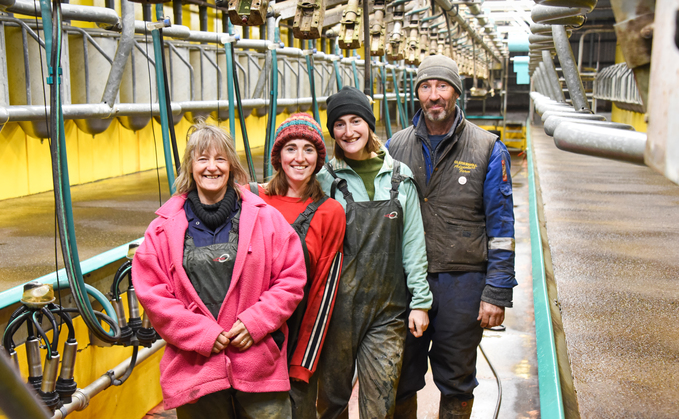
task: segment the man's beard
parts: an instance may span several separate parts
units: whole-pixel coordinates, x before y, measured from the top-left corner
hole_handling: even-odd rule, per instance
[[[433,112],[425,108],[424,111],[425,117],[429,120],[433,122],[439,122],[443,121],[449,117],[452,113],[452,109],[447,107],[442,110]]]

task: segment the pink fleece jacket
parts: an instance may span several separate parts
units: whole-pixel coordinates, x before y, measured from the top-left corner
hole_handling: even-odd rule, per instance
[[[184,238],[188,224],[183,208],[186,196],[173,197],[156,212],[158,216],[147,229],[144,241],[135,254],[132,270],[133,282],[139,299],[146,310],[154,327],[167,344],[160,366],[165,407],[169,409],[195,401],[202,396],[232,387],[243,392],[263,392],[286,391],[290,389],[287,366],[286,341],[280,350],[269,333],[281,329],[287,338],[287,327],[285,323],[302,298],[306,275],[304,256],[298,236],[279,212],[246,189],[241,187],[242,197],[238,246],[232,281],[216,321],[199,297],[183,268]],[[216,355],[211,352],[215,340],[222,331],[229,331],[237,319],[245,325],[254,341],[253,346],[242,352],[230,346]]]

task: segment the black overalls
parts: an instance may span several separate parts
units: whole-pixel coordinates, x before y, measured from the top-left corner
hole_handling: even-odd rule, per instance
[[[290,360],[297,344],[299,331],[305,313],[312,280],[311,269],[311,263],[306,241],[306,237],[312,220],[315,213],[320,206],[327,201],[328,197],[326,195],[318,201],[310,203],[291,225],[299,237],[303,250],[307,276],[307,281],[304,290],[303,298],[287,322],[289,333],[288,337],[287,354]],[[258,184],[250,181],[249,185],[251,192],[259,196]]]
[[[240,212],[240,208],[231,220],[232,223],[227,243],[220,243],[199,247],[195,246],[193,238],[189,235],[188,230],[185,236],[183,266],[189,278],[197,293],[216,320],[227,293],[232,279],[238,244],[238,229]]]
[[[344,179],[339,179],[330,166],[326,164],[326,169],[335,179],[330,196],[335,197],[335,187],[342,192],[346,201],[346,232],[344,242],[344,263],[334,310],[325,343],[320,365],[318,410],[320,418],[337,418],[346,408],[352,392],[352,382],[355,362],[358,368],[360,417],[364,419],[379,419],[393,416],[396,391],[402,363],[402,356],[406,334],[406,310],[409,299],[402,259],[403,213],[398,197],[398,186],[404,178],[400,175],[399,162],[395,161],[392,174],[390,200],[355,202]]]
[[[196,247],[193,239],[187,232],[185,236],[183,266],[197,293],[212,315],[217,319],[232,280],[239,238],[238,229],[241,210],[239,209],[233,219],[227,243],[218,243],[206,246]],[[177,408],[177,419],[201,419],[222,418],[226,419],[245,418],[274,417],[280,419],[291,419],[290,403],[285,392],[247,393],[230,388],[203,396],[196,403],[183,405]]]

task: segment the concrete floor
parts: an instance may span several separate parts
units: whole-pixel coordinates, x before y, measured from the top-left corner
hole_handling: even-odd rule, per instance
[[[679,305],[679,187],[649,168],[560,151],[540,127],[532,127],[532,135],[550,250],[581,418],[679,418],[679,331],[675,326]]]
[[[512,163],[512,173],[514,188],[514,200],[516,223],[516,273],[519,284],[514,291],[514,308],[507,310],[505,324],[507,330],[503,332],[485,331],[482,346],[500,377],[503,394],[499,415],[499,419],[533,419],[540,418],[533,306],[530,238],[528,214],[528,185],[525,159],[514,155]],[[475,391],[475,402],[471,419],[492,419],[497,401],[497,383],[494,375],[479,350],[477,366],[477,377],[480,385]],[[429,371],[426,377],[427,386],[418,394],[418,419],[438,419],[439,392]],[[349,405],[349,418],[358,418],[358,384]],[[146,417],[150,418],[174,418],[174,411],[164,411],[160,405]]]
[[[528,187],[525,163],[522,158],[515,156],[512,164],[516,223],[517,250],[516,267],[519,286],[515,289],[514,300],[515,307],[507,311],[506,332],[486,332],[482,345],[501,378],[503,389],[503,399],[499,417],[509,419],[534,418],[539,416],[539,405],[533,316],[530,241],[528,222]],[[72,191],[75,223],[80,259],[84,260],[110,249],[143,236],[144,231],[154,217],[154,212],[169,196],[164,170],[160,169],[159,175],[154,170],[73,187]],[[13,287],[54,271],[55,267],[54,210],[52,192],[22,198],[0,201],[0,291]],[[497,386],[494,376],[479,352],[477,368],[480,385],[477,390],[473,418],[483,419],[492,418],[497,398]],[[438,418],[438,392],[429,374],[427,378],[428,385],[420,394],[419,418]],[[262,156],[255,156],[255,165],[261,179]],[[355,398],[350,405],[350,417],[358,417]],[[163,417],[171,416],[173,412],[164,412]],[[58,259],[62,258],[57,245]],[[162,407],[153,413],[161,414]]]
[[[516,248],[516,277],[519,284],[514,290],[514,307],[506,310],[505,332],[485,331],[481,345],[500,378],[502,387],[502,401],[498,419],[531,419],[540,417],[533,307],[531,254],[528,212],[528,185],[525,159],[513,155],[512,171],[514,207],[516,222],[515,226]],[[497,401],[497,383],[494,375],[479,350],[477,360],[477,378],[480,384],[475,391],[475,398],[472,419],[492,419]],[[438,419],[439,392],[429,371],[426,377],[427,386],[418,393],[418,419]],[[358,408],[353,403],[350,408],[350,417],[358,418]]]
[[[161,170],[161,196],[159,200],[158,176],[154,170],[72,187],[73,213],[80,260],[85,260],[113,248],[142,237],[148,225],[155,217],[154,213],[159,207],[160,200],[166,201],[169,196],[166,178]],[[55,240],[54,196],[52,191],[31,196],[0,201],[0,292],[55,271],[56,265],[55,252],[58,253],[58,269],[63,267],[60,245]]]

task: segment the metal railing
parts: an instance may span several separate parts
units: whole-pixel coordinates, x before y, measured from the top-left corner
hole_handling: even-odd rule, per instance
[[[226,73],[222,47],[192,44],[182,39],[204,39],[208,42],[221,42],[224,34],[208,33],[197,34],[193,31],[186,31],[181,27],[171,27],[164,30],[165,35],[178,35],[181,39],[165,40],[170,58],[168,71],[172,86],[172,113],[177,117],[187,112],[209,112],[219,119],[225,119],[229,106],[224,89]],[[245,109],[261,108],[265,110],[268,105],[264,84],[256,83],[268,69],[265,64],[266,50],[275,47],[277,51],[280,77],[279,92],[277,103],[281,111],[306,110],[312,102],[304,56],[301,49],[273,45],[270,41],[245,39],[236,41],[235,63],[240,74],[239,81],[243,97],[242,104]],[[105,120],[117,117],[144,117],[160,115],[154,88],[152,103],[140,103],[134,99],[130,102],[121,103],[118,95],[115,103],[102,106],[101,95],[91,93],[95,83],[103,88],[109,73],[99,66],[96,71],[91,68],[94,58],[92,49],[110,66],[114,65],[112,40],[119,41],[122,36],[118,33],[93,29],[66,27],[65,32],[70,35],[71,43],[79,42],[83,61],[78,63],[78,70],[84,74],[84,80],[77,83],[84,100],[79,103],[70,103],[66,99],[63,108],[65,119],[86,120]],[[0,125],[9,121],[28,123],[43,121],[50,107],[32,101],[30,72],[35,71],[36,60],[31,61],[27,52],[24,57],[25,85],[21,89],[26,91],[25,96],[10,95],[9,106],[0,107]],[[354,85],[352,62],[362,66],[363,60],[316,52],[314,56],[318,102],[323,106],[325,98],[336,91],[334,60],[339,62],[339,74],[343,84]],[[32,21],[0,16],[4,24],[22,28],[22,50],[29,51],[28,42],[38,42],[43,50],[45,46],[33,29],[42,29]],[[136,35],[132,46],[147,60],[150,67],[157,65],[145,50],[153,48],[146,36]],[[216,82],[216,97],[211,99],[202,95],[197,97],[196,86],[202,92],[209,88],[201,82],[208,79],[208,72]],[[402,76],[391,81],[387,100],[395,100],[394,87],[404,93],[407,89]],[[200,49],[198,61],[201,68],[197,70],[181,51]],[[147,65],[139,65],[132,53],[132,71],[148,73]],[[138,97],[140,87],[134,82],[135,78],[133,73],[129,79],[133,99]],[[67,66],[64,66],[63,82],[65,87],[74,82]],[[17,85],[11,86],[13,79],[0,80],[6,89],[17,89]],[[399,72],[406,71],[415,72],[414,67],[396,66]],[[178,65],[184,66],[187,78],[180,78]],[[7,51],[2,49],[0,60],[6,62]],[[88,126],[89,133],[96,134],[97,126]],[[47,133],[36,129],[34,133],[38,135]],[[186,89],[185,94],[179,94],[179,89]],[[375,99],[382,99],[382,95],[378,94]],[[108,45],[102,46],[102,39]],[[109,125],[105,124],[99,133]]]

